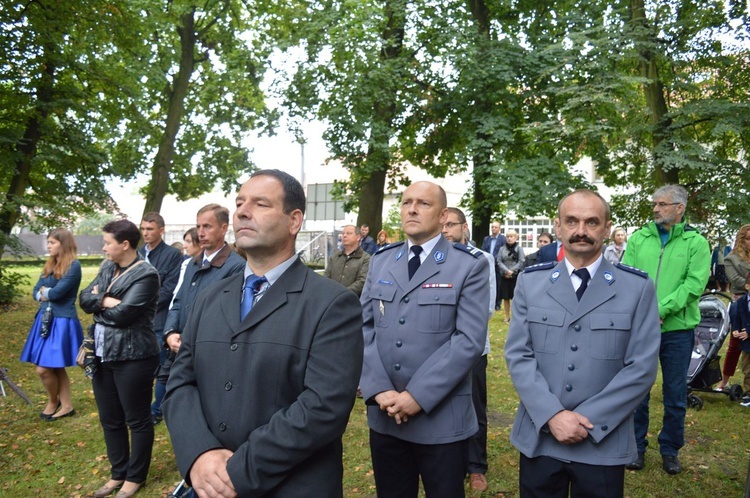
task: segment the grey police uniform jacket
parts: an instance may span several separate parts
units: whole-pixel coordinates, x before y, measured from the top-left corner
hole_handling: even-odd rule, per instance
[[[621,465],[632,461],[636,456],[632,413],[654,384],[661,335],[657,302],[653,283],[644,272],[622,265],[615,266],[603,259],[579,303],[564,262],[542,264],[531,267],[519,276],[512,305],[512,315],[505,350],[509,372],[520,399],[520,403],[511,435],[511,443],[527,457],[547,456],[562,460],[595,465]],[[577,444],[564,445],[558,442],[549,431],[546,423],[561,410],[571,410],[586,416],[594,426],[587,439]]]
[[[396,244],[383,248],[371,258],[369,272],[361,298],[363,310],[363,329],[365,344],[363,370],[360,385],[368,407],[368,423],[371,430],[407,441],[422,444],[443,444],[463,440],[473,435],[478,427],[471,395],[470,371],[483,352],[486,340],[489,267],[487,259],[475,248],[450,243],[441,236],[435,247],[409,281],[407,243]],[[371,399],[376,395],[387,390],[408,391],[423,410],[399,425]]]

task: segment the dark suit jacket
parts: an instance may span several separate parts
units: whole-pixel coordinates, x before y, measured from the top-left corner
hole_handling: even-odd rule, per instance
[[[539,249],[536,263],[538,264],[544,262],[557,261],[558,245],[556,241],[552,243],[548,244]]]
[[[492,236],[486,236],[483,240],[481,249],[486,252],[492,254],[493,258],[497,259],[497,255],[501,246],[506,244],[506,238],[503,234],[498,234],[497,240],[495,244],[494,250],[490,252]]]
[[[729,313],[732,318],[730,330],[733,331],[740,331],[744,329],[746,330],[750,329],[750,307],[747,298],[747,294],[743,295],[730,305],[736,307],[736,313]],[[741,351],[750,353],[750,339],[740,340]]]
[[[167,245],[163,240],[149,254],[148,262],[158,271],[160,280],[160,288],[158,305],[153,327],[155,332],[162,332],[169,308],[172,301],[175,288],[178,281],[183,260],[181,252],[175,248]],[[145,259],[146,254],[145,245],[138,250],[141,257]]]
[[[188,480],[191,467],[198,456],[211,449],[225,448],[235,453],[228,462],[227,471],[240,497],[342,497],[342,437],[353,405],[362,364],[363,345],[361,307],[355,295],[337,283],[316,274],[297,260],[288,268],[255,305],[244,321],[240,322],[240,308],[243,274],[236,274],[218,282],[198,296],[182,336],[182,345],[172,368],[162,409],[170,432],[179,469]]]

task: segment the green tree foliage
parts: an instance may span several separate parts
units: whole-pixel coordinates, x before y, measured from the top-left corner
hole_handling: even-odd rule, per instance
[[[250,130],[258,128],[271,129],[277,114],[268,109],[260,85],[266,67],[268,55],[273,46],[267,33],[275,5],[269,2],[246,2],[234,0],[218,0],[203,2],[176,0],[171,2],[153,1],[143,3],[146,15],[139,35],[143,42],[139,49],[139,67],[142,72],[140,93],[117,125],[124,133],[111,141],[113,166],[119,171],[148,174],[149,182],[143,192],[146,198],[144,212],[160,210],[163,197],[170,192],[182,200],[198,196],[220,184],[225,193],[236,190],[239,176],[254,169],[247,149],[241,142]]]
[[[111,41],[123,33],[130,22],[114,3],[99,1],[66,1],[39,0],[20,2],[5,2],[0,10],[0,234],[7,236],[18,221],[38,230],[49,227],[70,225],[77,215],[98,210],[115,210],[103,182],[115,173],[108,164],[104,143],[98,133],[104,116],[113,114],[122,101],[120,96],[132,78],[117,60],[120,48]],[[7,239],[3,236],[0,252]]]

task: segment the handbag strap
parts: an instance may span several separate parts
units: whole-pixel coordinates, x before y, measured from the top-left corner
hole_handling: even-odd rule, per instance
[[[112,280],[107,289],[106,293],[110,293],[109,292],[116,281],[123,276],[128,272],[141,264],[145,263],[145,260],[142,260],[142,259],[137,261],[131,265],[123,272],[119,274]]]

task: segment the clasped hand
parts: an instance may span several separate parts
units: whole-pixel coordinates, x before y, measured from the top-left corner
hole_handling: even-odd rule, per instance
[[[591,423],[588,418],[576,412],[566,410],[562,410],[556,414],[549,420],[547,424],[553,436],[562,444],[575,444],[580,442],[587,438],[589,434],[588,431],[594,427]]]
[[[386,411],[389,417],[393,417],[397,424],[401,424],[403,422],[407,422],[410,417],[419,413],[422,409],[418,402],[414,399],[408,391],[404,391],[400,393],[394,390],[381,392],[373,398],[378,404],[381,410]]]
[[[216,449],[207,451],[199,456],[192,465],[190,472],[191,483],[199,498],[212,498],[216,497],[225,498],[234,498],[238,496],[226,469],[228,460],[232,457],[233,453],[226,449]]]

